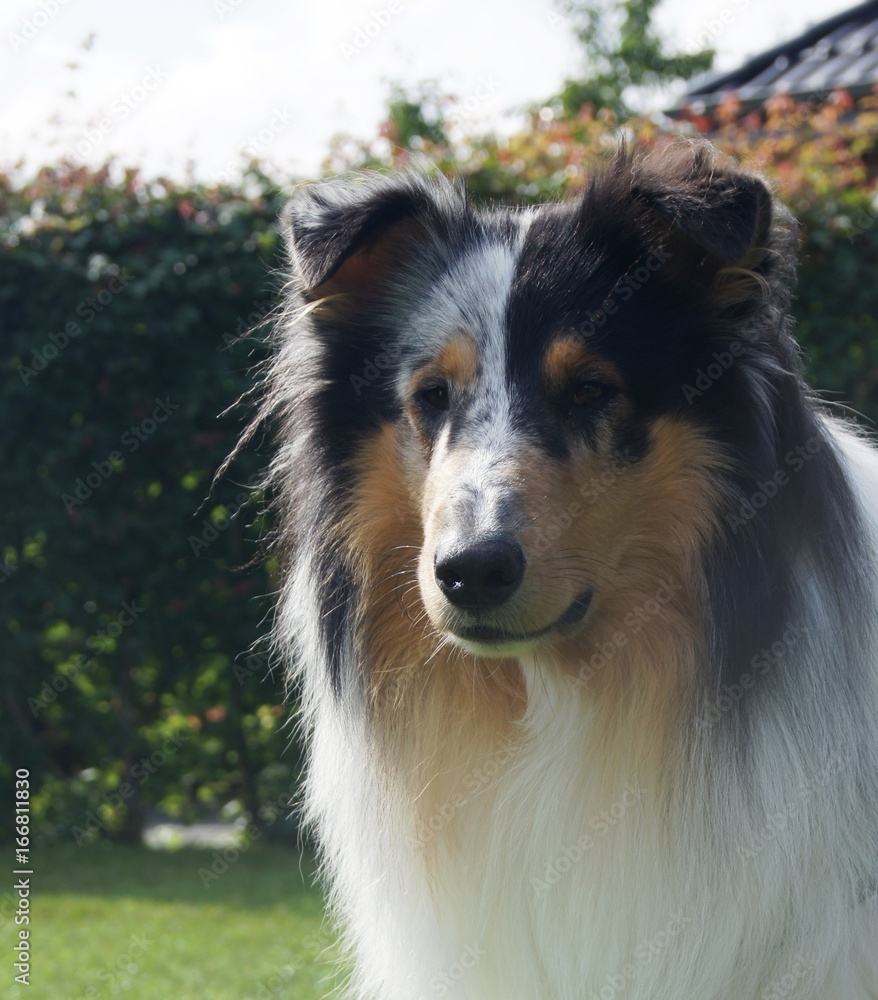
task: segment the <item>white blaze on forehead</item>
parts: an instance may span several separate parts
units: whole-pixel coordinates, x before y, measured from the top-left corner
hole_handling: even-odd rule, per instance
[[[442,520],[451,519],[460,528],[501,529],[509,516],[510,502],[520,470],[512,416],[514,388],[509,385],[507,371],[507,310],[523,228],[515,244],[495,242],[463,255],[443,278],[420,309],[412,328],[413,345],[422,358],[438,354],[447,340],[463,334],[472,338],[476,346],[479,373],[475,385],[468,386],[465,420],[452,447],[455,454],[449,463],[449,426],[441,434],[435,444],[432,476],[438,479],[433,485],[444,498]]]
[[[528,219],[521,218],[515,243],[499,242],[486,244],[462,255],[441,279],[413,318],[407,339],[416,354],[423,358],[435,356],[450,338],[464,333],[472,338],[476,346],[480,372],[471,411],[473,419],[477,422],[480,447],[491,453],[501,449],[509,434],[510,388],[507,382],[507,358],[506,313],[520,245]],[[411,371],[401,373],[400,391],[404,394]]]

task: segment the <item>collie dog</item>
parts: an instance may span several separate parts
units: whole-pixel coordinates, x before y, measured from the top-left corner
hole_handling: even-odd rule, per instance
[[[269,477],[279,497],[280,550],[285,571],[274,636],[300,686],[308,751],[306,803],[354,969],[345,995],[373,1000],[772,1000],[874,1000],[878,995],[878,455],[862,435],[828,413],[806,390],[788,313],[796,261],[796,226],[762,182],[704,145],[680,142],[652,150],[624,148],[594,172],[577,201],[525,209],[479,209],[449,180],[416,174],[350,178],[302,187],[283,217],[293,280],[268,374],[262,418],[275,423],[280,443]]]

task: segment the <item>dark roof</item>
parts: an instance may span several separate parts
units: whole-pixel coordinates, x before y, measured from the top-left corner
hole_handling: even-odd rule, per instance
[[[711,72],[692,80],[680,104],[711,109],[733,92],[744,105],[757,105],[776,93],[785,92],[800,98],[820,100],[836,89],[844,88],[856,97],[870,92],[878,81],[878,0],[870,0],[811,27],[796,38],[751,59],[735,71],[724,73]]]

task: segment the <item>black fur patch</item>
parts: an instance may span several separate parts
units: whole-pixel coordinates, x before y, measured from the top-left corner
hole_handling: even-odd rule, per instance
[[[358,679],[345,675],[345,668],[351,666],[353,661],[351,654],[356,648],[355,625],[357,610],[357,585],[352,571],[339,557],[330,553],[325,553],[319,563],[315,584],[319,588],[320,628],[333,690],[339,697],[350,683],[356,683]]]
[[[703,557],[709,595],[705,615],[716,671],[709,684],[733,683],[804,607],[813,607],[802,590],[802,567],[812,566],[827,593],[826,611],[840,637],[855,628],[856,609],[862,606],[857,505],[820,419],[801,382],[799,356],[786,319],[797,249],[794,228],[782,213],[775,213],[766,187],[702,146],[683,143],[646,156],[624,150],[592,179],[578,202],[542,208],[529,226],[518,254],[506,308],[507,380],[514,388],[514,418],[520,431],[562,461],[567,453],[569,432],[540,383],[541,358],[553,337],[575,335],[620,373],[634,414],[616,433],[615,449],[624,461],[636,461],[649,451],[648,422],[662,413],[702,428],[735,465],[721,486],[723,538]],[[327,496],[344,496],[348,463],[364,435],[402,414],[394,382],[399,365],[425,359],[422,345],[406,341],[407,319],[461,256],[484,244],[514,245],[518,224],[515,212],[478,213],[452,186],[405,175],[352,186],[329,184],[306,189],[286,215],[300,301],[315,302],[339,284],[347,305],[303,320],[320,387],[309,395],[310,417],[322,445]],[[354,577],[330,559],[321,585],[325,635],[335,685],[356,592]],[[459,434],[472,412],[450,417]],[[592,429],[586,422],[576,432],[587,440]],[[480,303],[462,303],[478,317]]]

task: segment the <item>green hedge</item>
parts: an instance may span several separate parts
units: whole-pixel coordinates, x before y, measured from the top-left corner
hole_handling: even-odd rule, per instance
[[[295,783],[299,760],[278,725],[284,721],[280,678],[269,676],[267,657],[252,646],[266,630],[274,584],[270,564],[243,569],[258,553],[254,540],[261,530],[260,498],[249,490],[263,458],[251,453],[212,490],[212,477],[240,434],[242,414],[222,415],[251,385],[251,366],[260,358],[260,343],[239,338],[274,305],[278,197],[258,171],[246,179],[251,195],[229,190],[203,191],[140,181],[136,173],[46,171],[30,185],[0,187],[0,295],[4,357],[2,393],[2,544],[0,570],[5,662],[0,751],[3,769],[26,767],[42,779],[34,804],[38,828],[82,840],[82,831],[135,837],[149,807],[192,816],[200,810],[271,811]]]
[[[255,539],[265,530],[263,499],[249,489],[268,455],[251,447],[214,489],[212,477],[240,434],[246,410],[226,411],[252,384],[252,368],[263,356],[258,326],[276,305],[281,284],[277,218],[282,197],[255,165],[236,188],[209,189],[141,179],[135,172],[47,170],[25,184],[0,175],[0,327],[3,345],[0,573],[5,689],[0,700],[0,781],[24,766],[38,779],[34,807],[37,829],[80,841],[95,836],[136,837],[150,808],[188,816],[219,810],[261,817],[274,831],[292,826],[273,822],[294,796],[301,759],[283,726],[282,685],[258,644],[269,626],[275,568],[261,561]],[[807,179],[785,192],[804,225],[804,256],[795,310],[813,384],[873,419],[878,418],[878,233],[867,178],[845,161],[847,174],[830,170],[833,153],[796,140],[760,164],[781,177],[786,162]],[[523,136],[472,143],[464,154],[410,135],[405,142],[447,169],[467,175],[476,197],[525,202],[575,189],[585,176],[587,155],[606,142],[606,126],[587,116],[568,121],[542,115]],[[385,162],[364,150],[340,166],[398,163],[409,155],[400,148]],[[738,133],[724,140],[731,149],[743,141]]]

